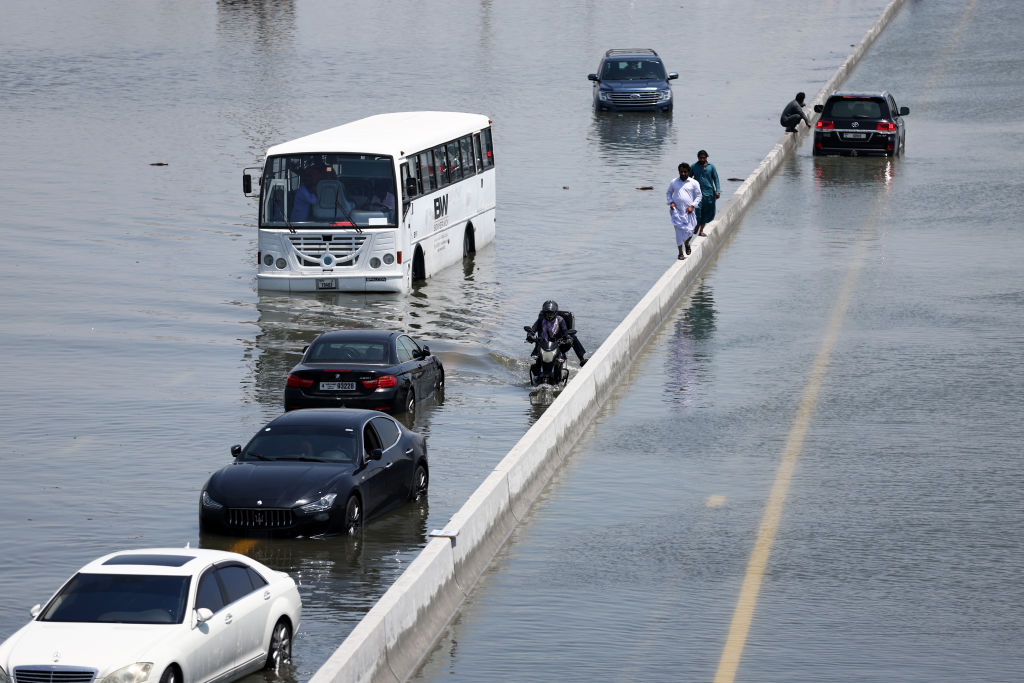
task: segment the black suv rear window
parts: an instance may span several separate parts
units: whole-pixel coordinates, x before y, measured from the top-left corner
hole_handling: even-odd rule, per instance
[[[822,117],[855,119],[860,118],[884,118],[888,116],[888,108],[882,98],[833,98],[828,101],[822,115]]]

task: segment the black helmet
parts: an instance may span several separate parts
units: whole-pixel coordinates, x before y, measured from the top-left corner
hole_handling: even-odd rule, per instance
[[[545,301],[542,307],[542,315],[549,320],[553,319],[558,312],[558,306],[556,302],[552,300],[547,300],[549,301]]]

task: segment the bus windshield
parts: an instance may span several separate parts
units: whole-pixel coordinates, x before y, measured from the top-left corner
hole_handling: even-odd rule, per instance
[[[396,223],[396,191],[393,159],[389,156],[351,154],[317,153],[276,156],[268,158],[262,180],[262,198],[261,227],[313,228],[332,227],[394,227]]]

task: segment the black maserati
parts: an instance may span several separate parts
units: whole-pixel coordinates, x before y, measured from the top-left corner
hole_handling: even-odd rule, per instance
[[[354,407],[393,412],[414,412],[418,401],[442,392],[444,387],[444,368],[439,358],[431,353],[429,347],[418,343],[401,332],[353,329],[327,332],[320,335],[305,349],[301,362],[292,369],[287,379],[284,394],[285,410],[320,407]]]
[[[364,521],[426,494],[429,479],[426,440],[391,417],[373,410],[331,408],[298,410],[286,413],[264,426],[244,447],[237,445],[230,450],[235,461],[214,473],[203,487],[200,498],[200,527],[202,531],[228,535],[315,536],[356,532]]]

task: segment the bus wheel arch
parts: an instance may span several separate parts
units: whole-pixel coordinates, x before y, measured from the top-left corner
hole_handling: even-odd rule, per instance
[[[426,279],[426,275],[424,257],[422,248],[417,244],[414,254],[412,265],[412,279],[414,282],[421,281]]]

